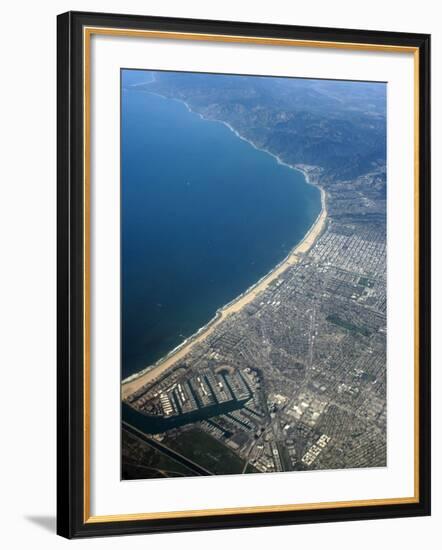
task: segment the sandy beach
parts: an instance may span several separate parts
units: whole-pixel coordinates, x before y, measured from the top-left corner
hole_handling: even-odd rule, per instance
[[[324,229],[327,217],[326,201],[325,192],[321,188],[321,196],[322,210],[301,242],[289,253],[287,257],[272,270],[255,284],[231,302],[219,309],[215,317],[206,325],[154,365],[133,375],[122,382],[122,398],[125,398],[146,384],[152,382],[186,356],[191,351],[192,347],[202,342],[229,316],[239,311],[252,301],[288,268],[300,261],[300,256],[308,252]],[[304,173],[307,181],[309,176]],[[299,168],[291,167],[295,169],[300,170]]]

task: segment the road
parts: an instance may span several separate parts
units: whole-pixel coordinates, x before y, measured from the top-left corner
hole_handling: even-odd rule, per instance
[[[197,475],[204,476],[212,475],[214,474],[179,453],[168,448],[168,447],[149,437],[141,431],[135,428],[129,424],[123,421],[122,425],[124,429],[148,445],[166,455],[187,468]]]

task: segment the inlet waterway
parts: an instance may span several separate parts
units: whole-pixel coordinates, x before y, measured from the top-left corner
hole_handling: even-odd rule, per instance
[[[218,309],[242,293],[277,265],[305,235],[321,211],[320,191],[306,182],[302,173],[278,163],[274,157],[241,139],[222,123],[203,119],[179,101],[158,96],[132,86],[150,80],[143,71],[122,71],[121,154],[121,221],[122,379],[127,377],[160,359],[210,320]]]

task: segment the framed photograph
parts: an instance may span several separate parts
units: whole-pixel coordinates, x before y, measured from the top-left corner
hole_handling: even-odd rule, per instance
[[[430,503],[430,36],[417,34],[72,12],[58,16],[58,533],[67,538],[429,515]]]

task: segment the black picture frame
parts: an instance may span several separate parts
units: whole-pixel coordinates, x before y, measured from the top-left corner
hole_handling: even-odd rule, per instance
[[[58,16],[57,63],[57,177],[58,185],[57,208],[57,299],[58,303],[57,324],[57,415],[57,533],[67,538],[212,529],[234,528],[430,515],[430,36],[426,34],[401,33],[201,20],[76,12],[69,12]],[[360,44],[410,47],[415,49],[419,60],[419,106],[418,178],[419,182],[418,269],[419,337],[418,414],[419,440],[418,451],[419,497],[415,502],[407,503],[336,507],[287,511],[266,511],[237,514],[233,513],[196,517],[163,517],[146,519],[90,521],[86,512],[85,471],[85,401],[88,397],[84,368],[84,238],[85,218],[83,188],[84,166],[84,96],[83,75],[85,27],[100,27],[252,37],[260,37],[351,44]]]

